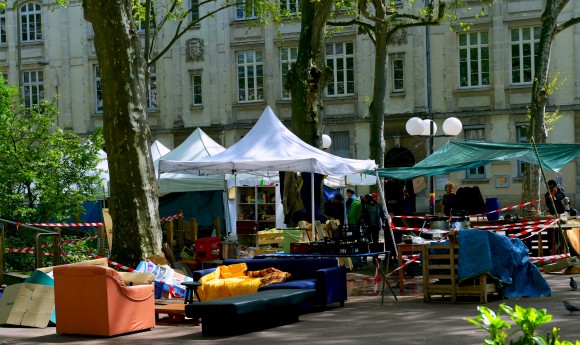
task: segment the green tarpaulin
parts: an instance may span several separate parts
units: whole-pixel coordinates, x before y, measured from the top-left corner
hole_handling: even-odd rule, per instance
[[[532,144],[522,143],[502,143],[449,141],[422,161],[412,167],[386,168],[377,169],[379,176],[384,178],[399,179],[410,179],[421,176],[428,176],[445,174],[485,165],[494,162],[514,159],[538,165]],[[557,172],[561,170],[564,166],[580,154],[580,144],[536,144],[544,168]],[[368,171],[367,174],[375,174],[375,171]]]

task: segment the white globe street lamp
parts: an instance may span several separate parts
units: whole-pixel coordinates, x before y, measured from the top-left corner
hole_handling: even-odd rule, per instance
[[[433,137],[438,136],[437,131],[438,127],[434,121],[430,119],[425,119],[423,120],[417,117],[411,117],[407,122],[405,127],[408,134],[414,136],[424,136]],[[444,121],[443,126],[443,130],[444,134],[440,136],[457,136],[462,130],[462,124],[460,120],[455,117],[450,117]]]
[[[405,126],[407,133],[412,136],[424,136],[429,138],[428,149],[428,155],[433,153],[433,137],[446,137],[459,135],[462,130],[462,124],[460,120],[454,117],[447,118],[444,122],[442,127],[444,134],[442,135],[437,135],[437,124],[431,119],[425,119],[423,120],[417,117],[412,117],[407,122]],[[429,189],[429,203],[431,214],[434,214],[435,208],[435,202],[434,181],[433,176],[430,176]]]
[[[455,117],[451,117],[447,119],[446,119],[443,124],[443,132],[450,136],[456,136],[461,132],[462,128],[462,124],[460,120]]]
[[[324,134],[322,136],[322,147],[323,149],[327,149],[331,146],[332,142],[330,135]]]

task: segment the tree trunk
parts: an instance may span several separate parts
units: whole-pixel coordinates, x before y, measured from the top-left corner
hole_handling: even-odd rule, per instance
[[[301,31],[299,42],[297,61],[287,74],[286,86],[290,91],[292,99],[292,115],[291,130],[305,142],[316,147],[321,147],[320,119],[319,111],[327,78],[323,52],[325,27],[331,11],[333,0],[324,0],[316,1],[306,0],[301,2]]]
[[[557,19],[561,11],[569,0],[547,0],[545,9],[542,15],[542,27],[537,58],[535,62],[535,73],[532,86],[532,97],[529,110],[530,114],[530,122],[528,130],[528,142],[532,142],[532,137],[536,143],[545,143],[548,135],[548,131],[545,119],[545,109],[548,98],[548,93],[546,89],[548,82],[548,71],[550,60],[551,48],[553,40],[557,32]],[[524,171],[524,176],[522,198],[522,202],[539,199],[540,197],[540,173],[539,166],[528,166]],[[539,211],[542,203],[536,203],[535,208]]]
[[[103,88],[104,111],[103,116],[104,135],[110,175],[110,190],[109,207],[114,226],[112,256],[113,260],[128,266],[134,265],[146,257],[161,253],[161,233],[158,210],[158,193],[149,146],[150,130],[147,122],[145,88],[145,63],[135,25],[132,18],[132,0],[84,0],[84,17],[92,23],[95,35],[95,44]]]
[[[375,35],[376,39],[375,46],[375,61],[373,91],[373,99],[369,107],[369,112],[371,120],[370,137],[369,141],[370,149],[370,158],[375,160],[380,169],[384,167],[385,146],[384,131],[385,98],[386,94],[387,53],[388,52],[387,41],[387,25],[381,22],[377,22],[375,28]]]

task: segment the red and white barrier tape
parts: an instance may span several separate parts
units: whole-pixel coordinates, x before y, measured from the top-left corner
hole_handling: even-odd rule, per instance
[[[530,257],[530,262],[533,264],[549,261],[556,261],[559,259],[571,257],[569,253],[563,253],[565,254],[560,254],[556,255],[541,257]]]
[[[522,207],[523,207],[534,204],[542,201],[546,199],[544,198],[540,198],[542,199],[535,200],[520,204],[506,207],[484,213],[469,215],[469,217],[483,217],[489,214],[505,211],[508,211]],[[418,216],[398,215],[388,215],[388,217],[406,219],[421,219],[428,220],[432,218],[434,216]]]
[[[160,221],[167,221],[177,219],[183,217],[183,214],[181,213],[179,213],[177,214],[165,217],[160,218]]]
[[[411,259],[407,259],[403,264],[386,275],[389,276],[403,268],[409,265],[410,263],[415,262],[420,258],[420,254],[413,254],[411,257]]]
[[[86,238],[76,239],[64,240],[59,242],[59,245],[65,244],[69,244],[98,238],[98,236],[91,236]],[[33,252],[34,248],[35,247],[26,247],[24,248],[7,248],[6,250],[10,252],[22,253],[26,253]],[[53,246],[53,244],[45,244],[40,247],[43,248],[47,248]]]
[[[104,223],[102,222],[79,223],[23,223],[17,222],[16,224],[17,226],[24,225],[34,226],[41,227],[91,227],[104,225]]]
[[[547,228],[552,226],[560,220],[557,218],[555,219],[554,219],[550,222],[545,224],[539,225],[534,226],[529,229],[520,232],[516,234],[510,234],[509,237],[512,238],[516,238],[527,234],[531,235],[523,239],[525,239],[545,230]]]
[[[547,219],[543,220],[538,220],[528,221],[516,223],[503,224],[499,225],[482,226],[478,226],[475,228],[480,229],[490,229],[507,228],[524,226],[533,225],[551,222],[554,219]]]
[[[523,207],[534,204],[543,200],[545,200],[545,198],[540,198],[542,199],[539,199],[520,204],[494,210],[484,213],[479,214],[469,215],[469,217],[481,217],[485,216],[489,214],[495,213],[503,211],[509,211],[518,208]]]

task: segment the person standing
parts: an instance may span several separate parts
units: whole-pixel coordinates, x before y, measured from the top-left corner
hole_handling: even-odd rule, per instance
[[[325,204],[325,210],[324,214],[329,218],[339,220],[342,225],[346,217],[345,216],[344,201],[341,193],[337,193],[332,199]]]
[[[357,199],[357,197],[354,191],[355,190],[349,189],[346,190],[346,194],[347,198],[345,203],[347,216],[349,214],[350,208],[355,199]],[[349,224],[351,224],[350,221]]]
[[[441,212],[441,215],[450,216],[451,212],[452,209],[455,208],[456,195],[455,192],[455,185],[452,181],[447,181],[445,184],[445,190],[446,194],[443,195]]]
[[[362,208],[361,201],[359,198],[355,197],[350,206],[348,210],[348,223],[349,227],[359,227],[361,223],[362,213]]]
[[[386,215],[384,211],[382,206],[375,200],[371,194],[367,194],[362,198],[363,208],[363,219],[365,227],[365,231],[364,235],[368,240],[372,240],[372,244],[379,244],[379,233],[382,227],[383,222],[386,220]]]

